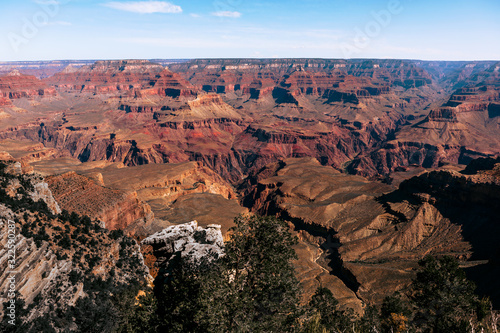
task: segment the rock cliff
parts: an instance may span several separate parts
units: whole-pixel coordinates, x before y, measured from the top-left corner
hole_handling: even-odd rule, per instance
[[[493,75],[491,69],[477,74],[472,78],[467,79],[467,85],[454,91],[445,103],[429,112],[428,116],[422,120],[414,120],[397,133],[395,139],[385,143],[380,147],[355,159],[349,167],[351,172],[373,177],[377,175],[388,175],[401,166],[417,165],[429,168],[436,167],[444,163],[467,164],[472,160],[479,157],[494,156],[500,154],[500,147],[498,143],[498,121],[496,114],[497,105],[500,99],[499,79],[498,75]],[[479,77],[485,81],[474,83]]]
[[[124,230],[139,219],[144,223],[153,218],[151,210],[149,206],[138,199],[136,192],[128,192],[109,189],[99,185],[92,180],[84,176],[78,175],[73,172],[62,174],[62,175],[47,177],[48,184],[57,201],[61,204],[62,208],[70,212],[75,212],[81,215],[87,215],[92,218],[102,221],[104,227],[110,230],[120,229]]]
[[[57,95],[56,90],[52,87],[50,87],[40,80],[33,76],[21,74],[19,71],[15,70],[5,75],[0,75],[0,96],[3,100],[0,105],[10,105],[9,100],[19,99],[25,97],[29,98],[49,96],[53,96]]]
[[[116,93],[120,92],[125,93],[133,89],[138,89],[150,86],[151,79],[157,74],[161,73],[164,69],[161,65],[144,60],[122,60],[120,61],[98,61],[91,65],[81,67],[77,69],[70,67],[44,80],[49,84],[64,91],[79,91],[103,94]]]
[[[0,254],[0,285],[2,289],[0,296],[2,303],[12,298],[7,292],[13,284],[16,291],[18,324],[22,323],[29,328],[45,320],[45,327],[59,329],[71,327],[77,331],[79,324],[72,315],[80,310],[82,300],[87,299],[87,306],[96,306],[94,302],[96,295],[107,297],[95,288],[100,282],[105,289],[119,291],[119,287],[137,281],[145,281],[148,276],[148,270],[144,265],[137,243],[119,233],[110,233],[89,218],[74,214],[53,212],[49,206],[55,202],[48,199],[49,192],[33,197],[40,176],[22,174],[8,169],[12,162],[1,162],[0,167],[0,243],[1,247]],[[21,317],[21,297],[28,308],[27,314]],[[12,257],[7,244],[12,244],[15,251],[15,262],[9,261]],[[61,320],[57,313],[68,314],[67,320]]]

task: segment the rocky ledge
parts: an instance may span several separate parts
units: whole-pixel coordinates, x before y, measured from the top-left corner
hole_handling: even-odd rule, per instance
[[[216,258],[223,255],[224,243],[220,225],[209,225],[205,228],[199,227],[197,221],[193,221],[185,224],[171,226],[159,232],[148,237],[141,242],[145,245],[151,245],[157,260],[156,264],[161,267],[166,267],[174,256],[179,256],[193,263],[196,263],[205,258]]]

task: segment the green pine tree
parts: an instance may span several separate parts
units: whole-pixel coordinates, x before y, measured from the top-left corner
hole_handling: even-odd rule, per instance
[[[473,283],[467,279],[464,271],[460,269],[457,260],[451,257],[447,256],[438,259],[431,256],[427,256],[418,263],[423,268],[417,275],[412,285],[412,297],[418,308],[416,319],[417,326],[421,327],[426,332],[465,332],[467,328],[469,318],[472,318],[478,301],[477,297],[474,293],[475,287]]]

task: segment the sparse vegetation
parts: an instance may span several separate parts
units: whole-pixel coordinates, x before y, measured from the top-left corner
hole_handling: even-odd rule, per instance
[[[285,332],[320,333],[349,332],[362,333],[385,332],[389,333],[400,332],[470,332],[482,329],[486,332],[494,332],[491,318],[497,318],[490,308],[488,300],[481,300],[473,294],[473,286],[458,267],[456,260],[450,257],[435,258],[427,257],[420,262],[421,268],[415,280],[405,293],[396,293],[385,298],[381,308],[367,306],[364,316],[360,317],[351,310],[341,310],[331,290],[319,287],[309,303],[303,306],[289,304],[286,317],[261,315],[253,309],[262,309],[258,302],[259,298],[267,300],[267,305],[273,303],[272,288],[259,288],[259,284],[246,284],[249,278],[245,273],[245,283],[237,285],[233,279],[237,279],[234,269],[230,280],[226,275],[228,267],[221,260],[212,265],[205,263],[194,265],[181,261],[169,272],[169,276],[161,289],[154,293],[147,293],[133,310],[130,322],[139,323],[151,332]],[[260,278],[265,281],[276,277],[269,271],[261,271]],[[238,254],[232,258],[245,262]],[[247,314],[251,315],[234,324],[239,318],[243,318]],[[294,281],[282,276],[286,283]],[[450,304],[454,304],[454,309],[446,308]],[[237,298],[231,291],[237,290]],[[287,309],[287,302],[274,304],[283,304]],[[228,248],[231,252],[231,245],[229,240]],[[272,313],[267,309],[266,314]],[[234,290],[230,288],[238,285]],[[437,309],[444,311],[439,313]]]
[[[59,332],[63,331],[96,332],[110,332],[119,327],[122,310],[117,305],[124,300],[118,300],[116,295],[130,295],[132,303],[145,282],[143,267],[136,255],[137,250],[135,241],[127,237],[121,232],[110,232],[100,227],[99,221],[94,221],[88,217],[64,211],[56,215],[51,212],[44,201],[33,202],[28,192],[33,189],[34,176],[14,176],[5,172],[5,164],[0,163],[0,181],[4,186],[0,191],[0,202],[17,214],[14,219],[22,236],[32,240],[38,248],[46,243],[58,259],[72,261],[74,267],[67,276],[58,276],[53,282],[55,287],[42,297],[40,293],[27,308],[19,296],[16,315],[17,325],[13,328],[7,323],[8,317],[4,316],[0,326],[0,332]],[[103,265],[102,260],[107,258],[108,262],[104,267],[118,260],[121,264],[121,269],[113,267],[113,274],[95,275],[92,270],[99,265]],[[64,294],[69,290],[76,292],[82,286],[85,297],[80,297],[75,306],[68,306]],[[44,308],[44,316],[27,320],[34,310]],[[14,189],[15,196],[6,192],[8,186]],[[113,254],[112,246],[118,245],[118,252]],[[48,277],[48,273],[44,272],[41,278]],[[19,185],[14,185],[17,178]]]

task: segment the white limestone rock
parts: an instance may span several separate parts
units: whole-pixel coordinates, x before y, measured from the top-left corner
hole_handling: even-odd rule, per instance
[[[187,259],[192,262],[196,262],[203,258],[207,257],[212,254],[221,257],[224,253],[224,243],[220,225],[210,225],[205,228],[198,226],[197,221],[193,221],[186,224],[171,226],[146,238],[141,243],[153,246],[155,253],[158,257],[168,261],[173,254],[178,254],[183,258]]]
[[[47,205],[52,212],[52,213],[57,214],[61,213],[61,211],[60,207],[54,198],[50,189],[49,188],[47,183],[43,181],[34,184],[34,191],[30,194],[32,198],[35,202],[41,200],[45,201]]]

